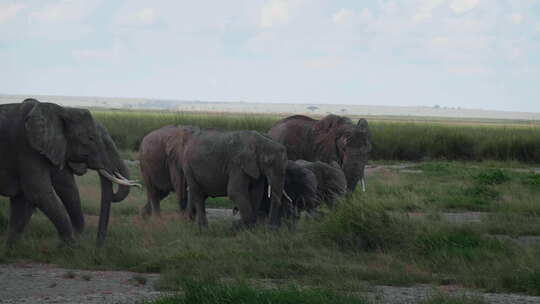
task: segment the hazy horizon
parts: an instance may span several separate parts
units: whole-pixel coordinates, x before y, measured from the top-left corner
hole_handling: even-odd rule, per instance
[[[91,0],[36,1],[0,0],[0,63],[4,69],[0,76],[0,93],[15,94],[193,100],[224,102],[328,104],[393,106],[432,106],[505,111],[540,112],[540,0],[402,0],[340,1],[306,0],[254,0],[185,2],[128,0],[117,1]]]

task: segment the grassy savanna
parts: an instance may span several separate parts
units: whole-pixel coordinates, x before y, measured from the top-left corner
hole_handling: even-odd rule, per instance
[[[518,292],[540,296],[540,247],[523,247],[512,241],[493,237],[502,234],[514,236],[540,235],[540,207],[535,201],[540,192],[538,176],[528,172],[492,168],[494,163],[428,162],[406,170],[382,168],[374,171],[368,179],[368,193],[358,192],[320,220],[303,218],[295,230],[268,231],[263,227],[248,231],[235,232],[231,230],[231,218],[211,219],[209,229],[201,231],[176,213],[177,206],[173,195],[163,201],[163,217],[143,221],[137,212],[145,202],[144,192],[134,188],[127,200],[113,206],[109,235],[104,248],[95,250],[99,189],[96,174],[88,174],[78,179],[87,220],[87,229],[75,248],[58,248],[58,239],[53,225],[41,213],[36,212],[21,241],[12,252],[2,251],[0,262],[14,262],[24,260],[58,264],[67,267],[90,269],[121,269],[142,272],[160,272],[162,276],[157,288],[175,290],[185,288],[185,280],[224,282],[246,282],[251,286],[264,286],[295,293],[288,286],[318,290],[324,294],[357,295],[369,289],[371,284],[412,285],[417,283],[450,284],[497,292]],[[448,224],[440,212],[456,212],[466,210],[488,211],[478,223]],[[1,199],[0,241],[4,242],[8,207],[7,200]],[[426,214],[422,217],[412,216],[405,211]],[[131,166],[135,178],[139,177],[138,168]],[[218,205],[231,204],[226,200],[219,200]],[[275,297],[271,293],[257,296]],[[504,163],[495,163],[499,167],[506,167]],[[450,299],[448,303],[460,303]]]
[[[88,227],[74,248],[60,247],[54,226],[39,211],[34,215],[21,240],[13,251],[1,250],[0,262],[34,261],[86,269],[120,269],[141,272],[160,272],[162,276],[157,288],[190,291],[196,297],[188,300],[188,292],[176,299],[163,299],[163,303],[196,303],[202,287],[216,296],[205,303],[213,303],[227,297],[240,303],[252,303],[254,298],[277,304],[281,298],[297,299],[298,303],[329,297],[352,303],[364,303],[360,295],[374,284],[407,285],[430,283],[436,286],[450,284],[497,292],[515,292],[540,295],[540,246],[522,246],[508,238],[494,237],[502,235],[513,237],[540,235],[540,175],[527,170],[540,160],[540,132],[538,124],[514,122],[510,125],[466,121],[393,121],[371,119],[370,123],[374,147],[372,154],[375,164],[424,160],[406,168],[378,167],[367,179],[367,193],[357,192],[321,219],[302,218],[295,230],[268,231],[262,226],[253,230],[237,232],[231,231],[231,218],[210,219],[210,229],[201,231],[176,213],[178,207],[173,194],[162,202],[162,217],[143,221],[137,213],[146,202],[145,191],[134,189],[124,202],[113,205],[109,234],[104,249],[95,249],[95,238],[100,195],[97,175],[92,171],[78,180]],[[94,116],[106,126],[126,158],[135,158],[137,145],[145,134],[166,124],[191,124],[209,128],[266,130],[281,117],[266,115],[227,115],[158,112],[95,111]],[[446,212],[482,212],[479,220],[458,224],[445,221]],[[0,198],[0,242],[5,243],[8,208],[7,198]],[[447,297],[427,299],[425,303],[483,303],[476,299]],[[209,201],[207,207],[231,207],[231,202],[224,197]],[[131,163],[132,178],[141,179],[138,167]],[[261,285],[276,291],[259,291]]]
[[[441,159],[448,160],[495,160],[506,161],[513,160],[531,163],[540,163],[540,124],[526,121],[522,122],[514,121],[507,123],[488,120],[414,120],[406,121],[404,117],[393,121],[374,118],[369,120],[373,141],[373,160],[408,160],[412,161]],[[232,130],[248,129],[265,132],[277,121],[284,117],[276,115],[166,112],[116,111],[95,111],[93,113],[97,120],[105,125],[120,148],[126,150],[136,151],[142,138],[151,131],[165,125],[173,124],[196,125],[206,128],[214,128]]]

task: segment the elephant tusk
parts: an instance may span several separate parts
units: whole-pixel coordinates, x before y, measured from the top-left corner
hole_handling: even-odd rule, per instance
[[[133,186],[141,188],[142,186],[139,184],[135,182],[127,180],[128,179],[121,179],[110,174],[110,173],[103,169],[100,169],[99,172],[102,175],[112,182],[113,182],[120,185],[129,186]]]
[[[363,177],[361,180],[362,187],[362,191],[365,192],[366,192],[366,190],[365,181]]]
[[[118,172],[113,173],[115,174],[115,176],[122,180],[133,183],[137,183],[140,181],[136,180],[129,180],[123,176]]]
[[[267,193],[268,197],[269,199],[271,195],[271,187],[269,183],[268,188],[268,195]]]
[[[293,203],[293,201],[290,197],[286,192],[287,191],[283,190],[283,194],[287,200],[289,200],[290,203]]]

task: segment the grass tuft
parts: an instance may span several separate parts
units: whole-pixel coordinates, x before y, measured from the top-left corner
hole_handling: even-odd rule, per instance
[[[406,245],[410,239],[414,225],[409,221],[402,218],[393,216],[386,212],[383,207],[373,204],[368,203],[362,195],[357,195],[347,200],[342,202],[338,209],[326,216],[326,217],[318,228],[318,232],[320,236],[337,244],[340,248],[358,250],[381,250],[394,248]]]
[[[503,170],[499,169],[491,169],[480,172],[478,175],[475,176],[476,181],[480,184],[487,185],[497,185],[501,184],[510,180],[510,178]]]
[[[183,293],[175,296],[167,297],[150,302],[146,304],[219,304],[224,303],[247,304],[257,304],[261,303],[272,304],[321,304],[326,303],[361,304],[367,303],[365,300],[343,295],[328,291],[319,289],[299,289],[295,287],[272,289],[260,289],[251,287],[243,283],[227,284],[208,281],[193,281],[187,280],[182,282],[182,287]]]

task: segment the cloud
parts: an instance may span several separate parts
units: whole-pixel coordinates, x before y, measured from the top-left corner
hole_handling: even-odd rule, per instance
[[[153,24],[156,16],[155,10],[152,8],[143,8],[137,11],[133,11],[119,17],[119,22],[124,25],[135,26],[147,26]]]
[[[25,5],[17,3],[12,3],[10,4],[0,4],[0,24],[6,22],[11,19],[15,17],[18,13],[20,11],[26,7]]]
[[[96,1],[82,0],[65,0],[46,6],[39,10],[33,11],[30,15],[31,20],[36,20],[42,22],[55,23],[76,22],[82,20],[85,16],[89,14],[96,4]]]
[[[338,24],[344,24],[351,23],[355,18],[355,12],[350,9],[342,8],[332,15],[332,19],[333,23]]]
[[[259,26],[262,28],[270,28],[284,25],[288,24],[291,18],[293,10],[297,8],[302,4],[303,0],[271,0],[264,3],[261,9]]]
[[[463,64],[459,65],[450,65],[447,69],[448,72],[453,74],[460,75],[478,75],[488,73],[490,70],[480,65],[474,64],[469,65]]]
[[[346,8],[342,8],[335,12],[332,16],[332,22],[337,25],[356,25],[359,23],[367,23],[373,20],[373,14],[369,8],[363,8],[358,15],[358,13],[351,9]]]
[[[423,0],[420,5],[416,9],[413,17],[413,21],[416,22],[421,22],[428,21],[432,19],[432,11],[444,2],[444,0]]]
[[[478,5],[479,1],[480,0],[453,0],[450,5],[450,7],[455,13],[460,14],[465,13],[473,9]]]
[[[449,47],[450,45],[450,40],[448,37],[444,37],[440,36],[432,39],[429,42],[430,47],[435,48],[441,48],[445,49]]]
[[[537,32],[540,32],[540,22],[538,22],[537,24],[536,22],[536,27],[535,28]]]
[[[522,15],[518,13],[514,13],[510,15],[510,21],[514,24],[521,24],[523,20],[523,15]]]
[[[305,67],[316,70],[325,70],[334,69],[338,67],[342,62],[343,61],[339,58],[330,56],[323,56],[319,57],[311,58],[305,61]]]

